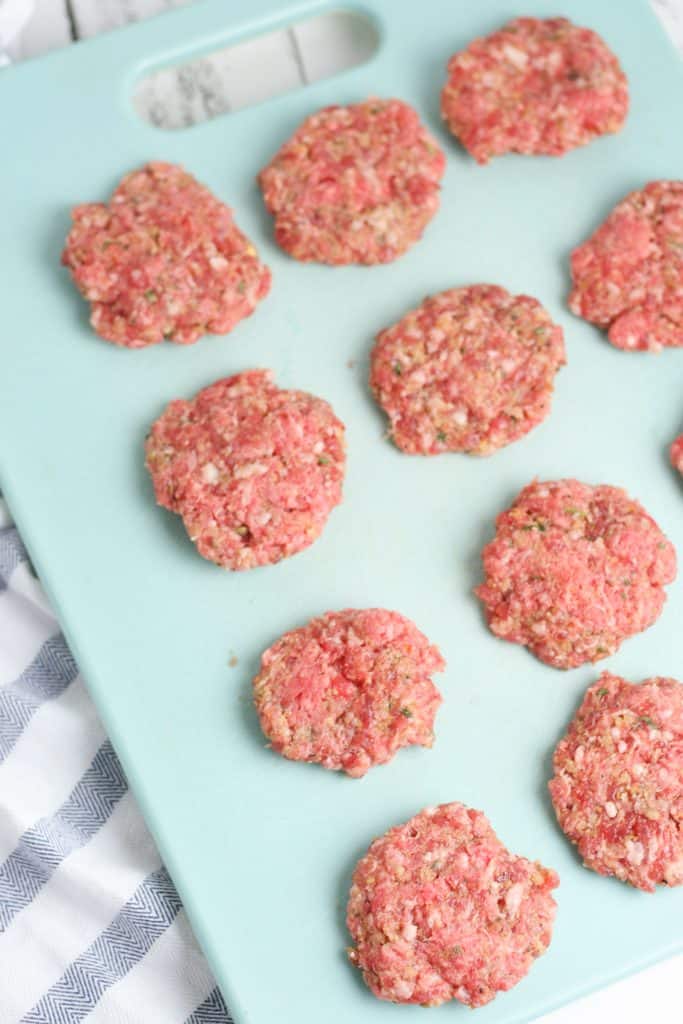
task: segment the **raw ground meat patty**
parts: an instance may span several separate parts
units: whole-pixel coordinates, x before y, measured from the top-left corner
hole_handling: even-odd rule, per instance
[[[391,262],[415,243],[439,207],[439,183],[445,169],[445,158],[433,137],[422,125],[415,110],[400,100],[371,99],[354,105],[328,107],[307,118],[258,177],[266,206],[275,219],[275,237],[278,244],[295,259],[330,264],[373,264]]]
[[[590,238],[571,254],[573,288],[569,300],[570,309],[579,316],[605,329],[611,343],[620,349],[659,351],[664,347],[683,347],[683,181],[655,181],[625,197]]]
[[[582,704],[554,754],[554,776],[548,786],[561,828],[578,848],[586,866],[603,875],[612,875],[650,893],[658,884],[677,885],[683,884],[683,684],[673,679],[656,677],[635,685],[606,671],[587,691]]]
[[[671,583],[677,574],[675,549],[643,507],[618,488],[604,485],[592,486],[570,479],[549,482],[534,482],[523,489],[510,508],[497,517],[495,538],[483,549],[484,582],[475,591],[484,604],[490,629],[501,638],[524,645],[541,660],[557,668],[571,668],[606,657],[616,651],[624,639],[651,626],[660,615],[665,599],[664,585]]]
[[[554,324],[538,300],[524,295],[515,296],[492,284],[452,289],[429,298],[393,326],[379,334],[371,358],[370,384],[377,400],[390,419],[390,434],[399,448],[408,453],[435,454],[448,450],[486,455],[523,436],[549,414],[555,373],[566,362],[562,329]]]
[[[180,344],[191,344],[206,332],[225,334],[251,313],[270,288],[270,270],[259,262],[255,248],[236,226],[230,209],[180,167],[156,162],[130,173],[121,181],[108,204],[97,203],[78,206],[72,211],[73,223],[62,258],[82,295],[92,303],[91,324],[99,336],[122,347],[141,348],[168,339]]]
[[[262,655],[261,670],[253,682],[255,703],[262,728],[274,750],[290,759],[318,763],[329,769],[342,770],[354,777],[363,776],[372,765],[386,763],[403,745],[432,745],[434,717],[442,699],[430,676],[446,667],[442,656],[410,620],[395,612],[380,609],[332,611],[283,636]]]
[[[683,434],[681,434],[672,444],[670,448],[670,456],[672,464],[682,475],[683,473]]]
[[[146,462],[159,504],[180,515],[201,556],[229,569],[245,569],[276,562],[307,547],[319,536],[332,509],[341,501],[345,465],[344,428],[326,401],[304,392],[280,389],[274,385],[271,371],[253,370],[220,380],[200,391],[192,400],[173,400],[151,429],[146,442]]]
[[[603,134],[616,132],[622,127],[628,108],[627,82],[616,57],[596,33],[562,18],[539,19],[519,17],[489,36],[475,39],[465,50],[452,56],[448,65],[448,77],[441,96],[441,111],[452,132],[481,165],[504,153],[560,155]]]
[[[453,999],[472,1007],[482,1006],[518,983],[550,943],[556,904],[550,892],[560,883],[555,872],[506,850],[484,815],[457,802],[426,809],[374,841],[355,869],[347,910],[347,924],[356,947],[349,950],[350,960],[360,968],[367,984],[377,997],[395,1002],[434,1006]]]

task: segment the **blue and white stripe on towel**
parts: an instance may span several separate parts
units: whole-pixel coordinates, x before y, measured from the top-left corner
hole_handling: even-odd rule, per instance
[[[177,894],[138,811],[117,758],[103,731],[62,634],[29,563],[27,553],[0,497],[0,976],[0,1024],[137,1024],[231,1024],[230,1014],[194,938]]]

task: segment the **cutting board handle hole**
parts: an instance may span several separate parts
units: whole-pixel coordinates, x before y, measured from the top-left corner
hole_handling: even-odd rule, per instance
[[[137,81],[133,96],[134,108],[142,119],[160,129],[174,131],[257,104],[275,96],[295,90],[365,63],[372,57],[379,45],[379,31],[372,19],[357,11],[338,9],[248,39],[183,63],[154,70]]]

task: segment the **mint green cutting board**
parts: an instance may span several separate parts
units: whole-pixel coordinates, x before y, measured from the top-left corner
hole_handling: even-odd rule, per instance
[[[2,280],[0,481],[106,725],[238,1024],[371,1024],[424,1021],[424,1010],[379,1003],[345,961],[344,909],[352,866],[374,836],[429,804],[457,799],[484,810],[509,848],[557,868],[562,880],[554,942],[521,985],[476,1014],[481,1024],[520,1022],[683,948],[683,889],[646,895],[586,871],[556,827],[545,789],[552,749],[597,668],[558,672],[489,634],[471,590],[479,580],[481,545],[491,536],[494,517],[532,477],[570,477],[622,485],[643,501],[683,554],[683,487],[667,463],[666,445],[683,426],[683,350],[657,356],[621,353],[566,309],[569,252],[626,192],[652,178],[683,175],[682,64],[645,0],[524,0],[523,14],[569,16],[598,30],[619,55],[631,83],[632,109],[624,131],[558,159],[507,157],[478,168],[441,126],[437,104],[449,54],[519,12],[508,0],[425,0],[418,4],[368,0],[382,39],[372,62],[327,81],[185,131],[165,134],[139,121],[131,106],[131,90],[141,71],[319,12],[328,4],[208,1],[0,74]],[[190,395],[216,378],[255,366],[271,366],[281,386],[307,389],[328,398],[348,426],[348,471],[344,501],[313,548],[274,567],[231,575],[198,558],[178,519],[156,507],[143,465],[143,438],[169,398]],[[87,310],[58,261],[73,204],[106,198],[122,174],[149,159],[179,161],[229,203],[274,273],[272,295],[233,334],[184,348],[165,343],[143,351],[119,350],[97,339],[87,325]],[[485,460],[455,455],[426,459],[402,455],[383,439],[384,424],[365,385],[372,336],[431,291],[487,280],[537,296],[565,328],[569,363],[559,374],[552,417],[526,439]],[[282,632],[323,611],[347,606],[389,606],[411,616],[441,648],[448,662],[434,750],[409,750],[359,781],[283,760],[266,750],[248,696],[261,651]],[[336,269],[296,264],[276,249],[254,180],[257,172],[307,113],[324,104],[359,100],[371,94],[400,96],[416,106],[449,155],[440,211],[420,244],[392,266]],[[602,665],[635,680],[654,674],[683,677],[683,580],[673,586],[661,620]],[[441,1019],[466,1019],[466,1009],[454,1005],[434,1012]]]

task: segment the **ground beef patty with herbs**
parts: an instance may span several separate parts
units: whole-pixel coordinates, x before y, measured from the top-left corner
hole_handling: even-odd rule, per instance
[[[91,324],[99,336],[122,347],[141,348],[167,339],[180,344],[191,344],[206,333],[225,334],[251,313],[270,289],[270,272],[258,259],[255,248],[236,226],[229,208],[179,166],[156,162],[126,175],[107,204],[94,203],[78,206],[72,211],[73,223],[62,258],[82,295],[92,304]]]
[[[615,347],[628,351],[660,351],[663,347],[683,347],[683,181],[653,181],[640,190],[631,193],[619,203],[592,236],[571,254],[571,268],[573,287],[569,300],[570,310],[606,330],[608,339]]]
[[[396,324],[379,333],[371,357],[370,385],[377,400],[389,418],[391,437],[403,452],[429,455],[449,451],[486,455],[518,439],[544,420],[550,410],[555,372],[565,363],[563,333],[536,299],[523,295],[513,296],[501,287],[483,284],[449,290],[428,298]]]
[[[548,786],[561,829],[577,847],[587,867],[603,875],[614,876],[650,893],[659,885],[677,886],[683,883],[683,684],[672,678],[653,677],[635,685],[606,671],[589,689],[566,734],[554,753],[554,776]]]
[[[389,761],[399,748],[410,745],[432,746],[434,717],[442,699],[430,676],[446,666],[440,653],[409,619],[395,612],[382,609],[352,610],[328,613],[284,635],[262,655],[261,670],[253,682],[254,699],[261,726],[273,749],[288,759],[318,763],[329,769],[342,770],[355,778],[364,775],[371,766]]]
[[[672,444],[670,448],[670,457],[672,465],[683,475],[683,434],[681,434]]]
[[[332,509],[341,501],[345,462],[344,427],[326,401],[304,392],[277,388],[270,370],[252,370],[218,381],[200,391],[192,400],[173,400],[151,429],[146,442],[146,462],[159,504],[180,515],[201,556],[229,569],[245,569],[276,562],[309,546],[319,536]]]
[[[327,107],[308,117],[258,177],[266,206],[275,219],[275,241],[295,259],[330,264],[373,264],[391,262],[415,243],[439,207],[439,184],[445,170],[445,158],[431,134],[422,125],[415,110],[398,99],[372,99],[352,105]]]
[[[604,134],[620,131],[628,109],[628,84],[617,59],[598,34],[562,18],[539,19],[526,17],[515,19],[489,36],[476,39],[449,60],[447,81],[441,96],[441,112],[453,134],[481,165],[504,153],[561,155]]]
[[[556,906],[552,891],[560,882],[554,871],[509,852],[499,840],[484,814],[456,802],[426,809],[374,841],[355,869],[347,909],[347,922],[354,944],[348,953],[376,997],[394,1002],[435,1006],[453,999],[472,1007],[480,1007],[518,983],[550,943]]]
[[[570,479],[548,482],[535,482],[523,489],[510,508],[497,517],[495,538],[483,550],[484,582],[475,590],[484,605],[489,626],[498,637],[524,645],[541,660],[557,668],[571,668],[606,657],[616,651],[624,639],[651,626],[659,616],[666,598],[664,586],[672,582],[676,574],[675,549],[646,510],[619,488],[605,485],[593,486]]]

